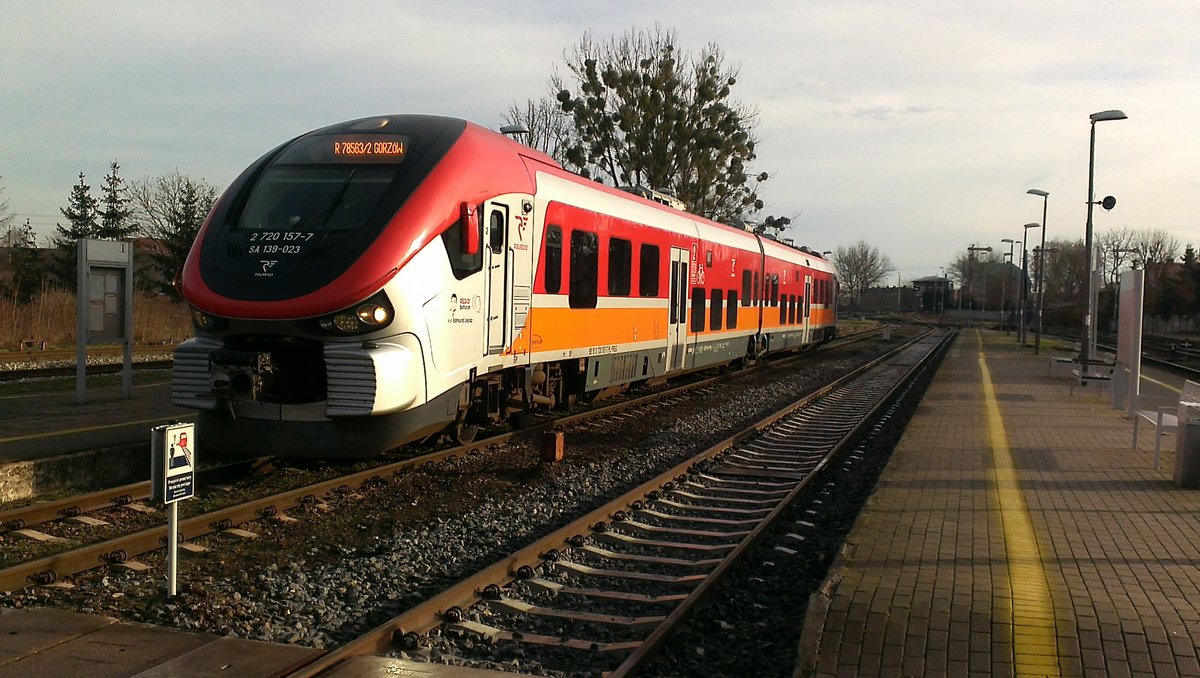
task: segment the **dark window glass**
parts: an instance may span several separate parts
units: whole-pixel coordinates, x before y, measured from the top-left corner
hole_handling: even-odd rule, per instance
[[[560,226],[556,225],[547,226],[546,237],[544,275],[545,291],[550,294],[560,293],[562,277],[562,231]]]
[[[599,240],[597,234],[585,231],[573,230],[571,236],[569,303],[570,308],[595,308],[597,304],[598,284],[598,252]]]
[[[772,275],[771,278],[770,301],[771,306],[775,307],[779,305],[779,282],[778,275]]]
[[[705,329],[705,308],[706,294],[704,288],[693,288],[691,299],[691,331],[695,333],[703,332]]]
[[[709,323],[712,330],[721,330],[724,313],[723,302],[723,290],[717,289],[711,290],[711,301]]]
[[[788,322],[793,325],[797,319],[797,299],[796,295],[788,295],[788,304],[789,308],[788,317]]]
[[[787,324],[787,311],[788,307],[787,300],[787,295],[783,295],[779,304],[779,318],[778,320],[779,324],[783,325]]]
[[[497,209],[491,212],[489,220],[489,246],[493,253],[499,254],[503,252],[505,236],[505,217],[503,213]]]
[[[727,301],[726,327],[729,329],[735,329],[737,326],[738,312],[738,292],[734,290],[729,290]]]
[[[752,304],[756,306],[758,305],[760,300],[759,293],[760,288],[759,285],[759,273],[754,271],[753,278],[753,297]]]
[[[679,277],[678,272],[681,265],[680,262],[671,262],[670,290],[670,314],[669,323],[673,325],[679,322],[679,315],[676,300],[680,298],[679,281]]]
[[[632,247],[630,240],[613,237],[609,239],[608,256],[608,294],[612,296],[629,296],[631,285]]]
[[[442,237],[454,276],[460,280],[465,278],[469,275],[482,269],[482,246],[473,254],[467,254],[463,252],[463,243],[465,227],[462,219],[447,228]],[[482,233],[482,223],[476,219],[475,226],[478,241],[481,237]]]
[[[657,297],[659,293],[659,246],[642,244],[640,248],[639,275],[639,295],[643,297]]]
[[[752,272],[749,270],[744,270],[742,274],[742,297],[741,301],[742,305],[747,306],[751,304],[752,284]]]
[[[289,232],[326,232],[357,229],[371,224],[369,218],[379,205],[397,173],[393,169],[375,168],[367,169],[349,166],[317,168],[270,168],[254,187],[237,220],[236,228],[241,229]]]
[[[678,296],[678,322],[684,322],[686,315],[685,305],[687,300],[686,295],[687,283],[689,272],[689,264],[685,262],[680,262],[678,276],[680,292]]]

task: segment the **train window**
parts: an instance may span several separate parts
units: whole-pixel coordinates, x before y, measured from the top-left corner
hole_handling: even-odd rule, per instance
[[[750,305],[751,301],[752,279],[752,273],[749,269],[742,272],[742,296],[741,303],[744,307]]]
[[[789,324],[794,324],[797,320],[797,299],[796,295],[788,295],[788,304],[789,308],[788,313],[788,320]]]
[[[711,290],[711,302],[709,320],[711,330],[718,330],[722,329],[722,322],[724,314],[723,301],[723,290],[717,289]]]
[[[572,230],[571,238],[569,296],[569,308],[595,308],[597,304],[598,284],[598,237],[596,233],[577,230]]]
[[[691,331],[695,333],[703,332],[705,329],[706,294],[703,288],[695,287],[692,292],[691,302],[692,306],[691,311]]]
[[[784,325],[788,324],[787,313],[788,306],[787,301],[787,295],[783,295],[780,300],[779,309],[779,319],[778,321],[780,325]]]
[[[753,280],[753,284],[752,288],[753,292],[753,298],[752,302],[755,306],[759,305],[759,273],[754,271]]]
[[[557,225],[549,225],[546,231],[546,239],[544,267],[544,281],[546,294],[556,294],[560,292],[562,276],[562,228]]]
[[[643,297],[657,297],[659,293],[659,247],[654,245],[643,244],[640,248],[639,275],[639,295]]]
[[[464,220],[457,220],[442,234],[442,240],[448,255],[453,275],[460,280],[482,269],[482,263],[483,259],[482,248],[476,248],[476,252],[472,254],[464,253],[462,243],[464,236],[464,229],[468,227],[468,222]],[[477,240],[482,237],[482,224],[477,220],[473,219]]]
[[[608,294],[614,296],[629,296],[631,285],[632,247],[631,241],[611,236],[609,241],[608,254]]]
[[[235,229],[297,232],[355,230],[374,223],[371,218],[396,176],[395,169],[342,166],[316,168],[272,167],[258,180],[238,217]]]
[[[682,263],[673,261],[671,264],[670,289],[670,305],[669,322],[672,326],[680,321],[678,310],[675,300],[681,298],[679,287],[679,279],[678,270]]]
[[[505,236],[505,214],[499,210],[493,210],[490,215],[489,224],[489,247],[493,253],[499,254],[503,252]]]
[[[706,268],[712,268],[713,264],[713,254],[711,250],[706,250]]]
[[[779,305],[779,279],[778,275],[772,275],[770,283],[770,304],[773,308]]]
[[[734,329],[737,327],[738,311],[738,292],[735,290],[730,290],[727,299],[727,307],[726,320],[725,324],[728,329]],[[743,298],[743,304],[746,302]]]

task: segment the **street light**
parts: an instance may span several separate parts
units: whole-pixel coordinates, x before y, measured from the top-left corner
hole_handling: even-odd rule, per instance
[[[1109,110],[1090,114],[1090,133],[1087,211],[1086,231],[1085,236],[1087,307],[1084,317],[1081,344],[1081,378],[1086,379],[1090,362],[1092,358],[1093,322],[1095,311],[1093,296],[1093,256],[1092,252],[1093,242],[1093,205],[1096,204],[1094,190],[1095,123],[1103,121],[1122,120],[1128,117],[1120,110]],[[1112,209],[1117,201],[1111,195],[1100,202],[1106,210]],[[1085,379],[1082,383],[1087,384]]]
[[[942,279],[939,283],[939,299],[940,297],[938,312],[940,318],[944,318],[946,295],[946,281],[947,283],[945,267],[939,267],[941,273]]]
[[[1009,243],[1010,249],[1008,254],[1009,266],[1004,268],[1004,278],[1002,284],[1001,325],[1001,330],[1008,332],[1008,328],[1005,317],[1008,288],[1008,281],[1011,276],[1011,272],[1010,267],[1012,266],[1014,246],[1022,242],[1020,240],[1006,239],[1002,239],[1001,242]]]
[[[968,283],[970,287],[972,295],[972,301],[974,301],[973,292],[973,268],[971,264],[974,259],[975,252],[985,252],[989,253],[993,250],[990,246],[986,247],[978,247],[973,244],[968,249],[969,256],[968,261]],[[985,261],[984,274],[984,284],[983,301],[981,309],[985,321],[986,319],[987,283],[987,270]],[[961,305],[961,288],[960,290],[960,307]]]
[[[1048,203],[1048,192],[1034,188],[1026,192],[1032,195],[1044,197],[1043,214],[1041,229],[1041,245],[1037,248],[1038,258],[1038,270],[1037,335],[1035,341],[1035,355],[1040,355],[1040,341],[1042,333],[1042,324],[1044,293],[1044,283],[1046,219]]]
[[[1026,320],[1025,316],[1026,310],[1027,288],[1027,254],[1026,247],[1028,243],[1027,236],[1028,229],[1033,228],[1040,228],[1040,224],[1034,223],[1029,223],[1024,225],[1025,233],[1025,241],[1022,247],[1022,258],[1020,283],[1021,287],[1019,297],[1019,328],[1018,332],[1020,345],[1025,348],[1026,342]]]

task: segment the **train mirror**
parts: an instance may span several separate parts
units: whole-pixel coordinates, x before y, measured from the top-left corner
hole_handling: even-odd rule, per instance
[[[1101,206],[1106,210],[1110,210],[1114,208],[1116,204],[1116,198],[1113,196],[1107,196],[1100,202]]]
[[[462,202],[460,206],[460,217],[459,224],[461,231],[461,244],[463,255],[474,255],[478,253],[480,248],[480,233],[478,213],[468,202]]]

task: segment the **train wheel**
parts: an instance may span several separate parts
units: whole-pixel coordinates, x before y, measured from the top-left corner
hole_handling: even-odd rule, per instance
[[[460,421],[454,424],[454,439],[461,445],[465,445],[474,441],[477,435],[479,428],[477,424],[470,424]]]

